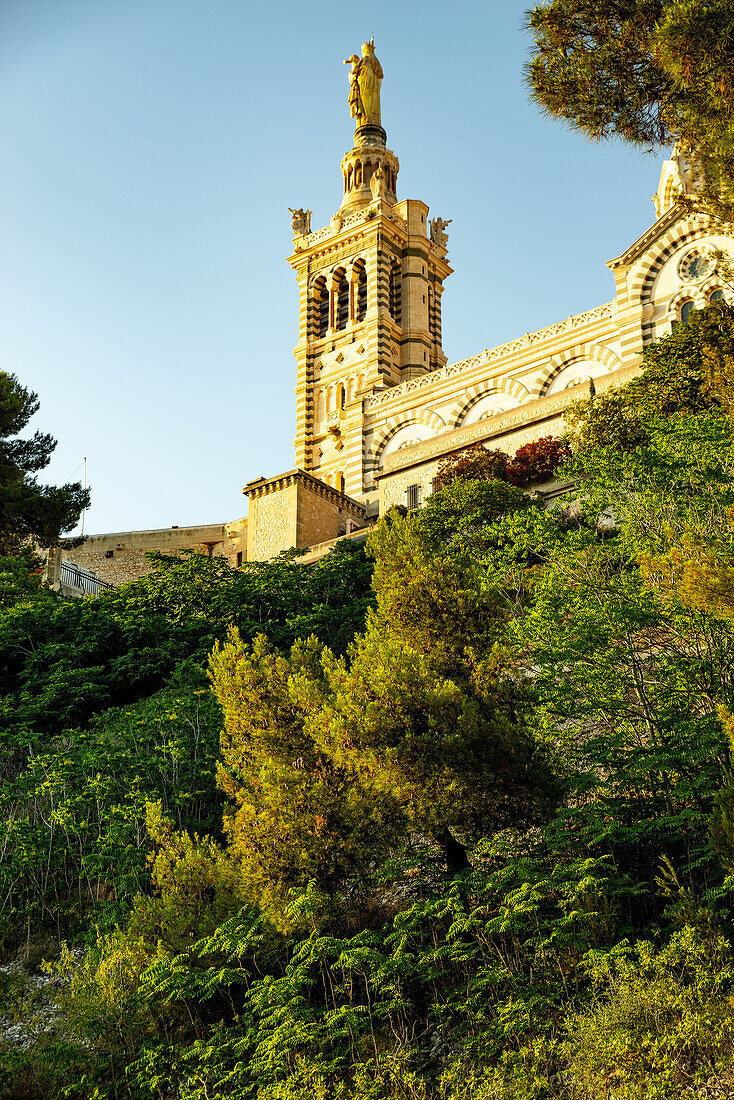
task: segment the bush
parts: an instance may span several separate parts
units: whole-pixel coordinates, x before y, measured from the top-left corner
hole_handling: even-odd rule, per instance
[[[508,456],[500,450],[489,450],[482,444],[478,443],[448,455],[440,463],[434,483],[434,492],[449,487],[455,480],[507,480],[506,473],[509,462]]]
[[[650,942],[643,941],[634,948],[591,957],[590,968],[597,999],[590,1009],[571,1020],[570,1037],[564,1045],[572,1097],[583,1100],[612,1095],[618,1100],[672,1100],[699,1093],[686,1091],[730,1071],[734,1060],[734,971],[730,949],[722,938],[705,937],[687,925],[659,950]]]
[[[570,458],[570,449],[564,440],[549,435],[520,447],[506,470],[506,480],[517,487],[525,487],[533,482],[550,480],[559,468]]]

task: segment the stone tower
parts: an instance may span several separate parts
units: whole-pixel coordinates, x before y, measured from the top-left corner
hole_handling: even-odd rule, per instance
[[[365,449],[363,406],[365,396],[439,369],[446,363],[441,336],[441,300],[444,280],[452,271],[446,260],[445,221],[428,221],[428,207],[419,200],[397,200],[398,157],[386,147],[386,134],[380,122],[379,86],[383,75],[371,43],[364,44],[362,58],[352,57],[350,104],[356,123],[353,146],[341,161],[343,195],[341,205],[326,227],[311,233],[309,211],[293,211],[294,244],[289,261],[296,272],[299,288],[299,339],[294,351],[297,362],[297,424],[295,465],[339,491],[370,505],[375,487]]]

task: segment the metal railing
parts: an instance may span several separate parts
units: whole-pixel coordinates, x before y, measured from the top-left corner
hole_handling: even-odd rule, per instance
[[[112,588],[111,584],[100,579],[92,572],[67,561],[62,561],[59,578],[61,585],[75,589],[89,595],[98,595],[101,590]]]

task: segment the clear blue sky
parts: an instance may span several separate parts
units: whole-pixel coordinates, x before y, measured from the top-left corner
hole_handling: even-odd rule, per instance
[[[314,229],[326,224],[341,202],[340,158],[353,142],[344,60],[372,34],[384,72],[382,107],[389,145],[400,157],[399,198],[422,198],[436,215],[451,219],[450,260],[455,270],[444,295],[444,349],[451,362],[612,298],[614,284],[603,261],[622,252],[651,222],[660,162],[618,144],[594,146],[544,117],[530,104],[521,76],[531,40],[523,28],[524,4],[509,0],[396,0],[357,4],[276,0],[2,0],[0,7],[0,311],[0,365],[39,393],[42,408],[33,425],[55,434],[60,444],[44,480],[59,482],[79,477],[85,455],[94,499],[86,520],[87,533],[227,521],[247,511],[240,489],[249,479],[292,469],[297,298],[295,278],[285,260],[291,244],[289,206],[312,208]]]

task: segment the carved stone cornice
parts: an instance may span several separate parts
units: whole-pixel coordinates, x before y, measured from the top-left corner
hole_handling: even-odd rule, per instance
[[[376,215],[370,206],[341,218],[335,217],[330,224],[310,234],[294,237],[294,253],[290,258],[290,262],[294,263],[299,258],[299,254],[310,252],[318,243],[329,241],[335,245],[339,245],[345,242],[347,238],[338,239],[345,230],[363,229],[366,222],[368,225],[376,220]],[[407,223],[395,213],[382,209],[379,217],[386,220],[404,233],[408,231]],[[381,203],[382,208],[387,208],[391,204]]]
[[[243,488],[243,493],[251,500],[257,500],[276,492],[282,491],[294,485],[301,484],[310,492],[349,512],[362,520],[366,520],[366,511],[364,506],[352,498],[327,485],[319,479],[301,469],[296,469],[269,479],[261,478],[253,480]]]
[[[583,399],[583,388],[579,386],[544,398],[528,400],[517,408],[490,418],[484,419],[419,443],[404,447],[385,458],[382,472],[375,474],[377,479],[465,447],[473,443],[486,441],[505,435],[512,431],[550,418],[562,412],[576,401]],[[639,372],[639,368],[635,366],[621,369],[593,380],[598,392],[622,384]]]
[[[524,352],[527,348],[556,338],[560,335],[603,320],[611,319],[614,302],[610,302],[537,331],[526,334],[522,337],[492,349],[488,349],[475,356],[443,367],[439,369],[380,392],[366,400],[366,410],[379,407],[388,402],[397,401],[411,392],[435,385],[454,376],[511,356]]]

